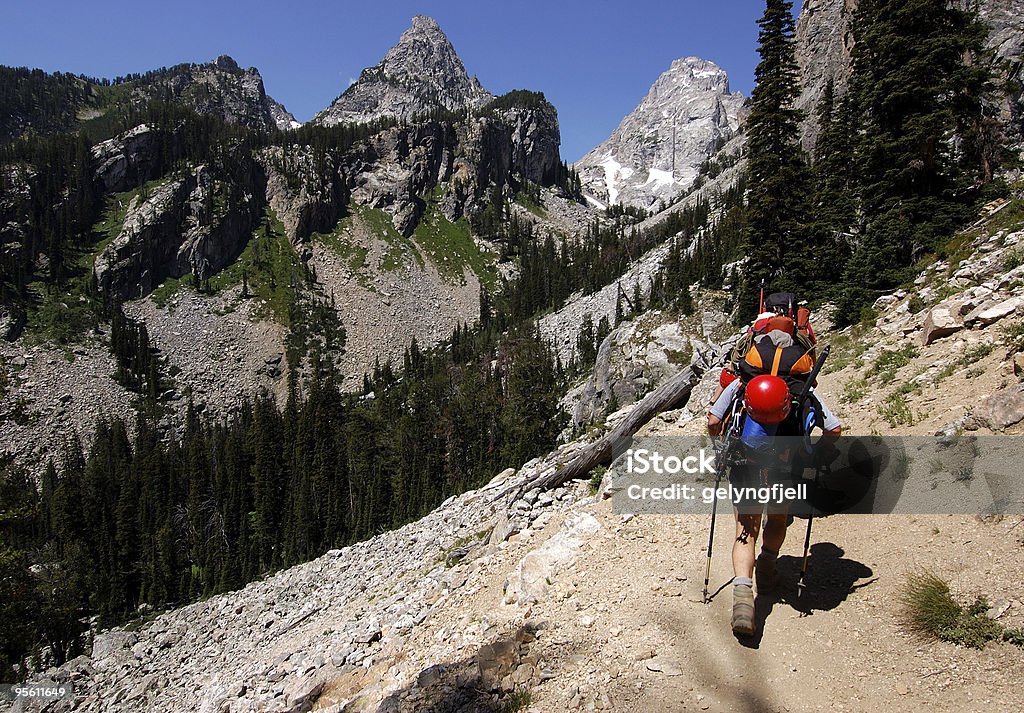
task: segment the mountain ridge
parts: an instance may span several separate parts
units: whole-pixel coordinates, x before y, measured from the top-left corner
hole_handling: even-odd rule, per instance
[[[412,20],[412,24],[377,65],[362,70],[360,77],[326,108],[313,117],[312,123],[329,126],[345,122],[365,123],[387,117],[404,119],[436,109],[458,111],[469,108],[478,108],[494,97],[481,86],[478,79],[469,75],[451,43],[435,20],[429,16],[417,15]]]
[[[730,91],[727,74],[716,63],[693,56],[675,59],[669,68],[658,77],[636,108],[626,116],[608,138],[575,163],[588,196],[599,205],[624,204],[650,209],[659,201],[667,202],[688,188],[698,175],[700,166],[739,130],[744,115],[742,94]]]

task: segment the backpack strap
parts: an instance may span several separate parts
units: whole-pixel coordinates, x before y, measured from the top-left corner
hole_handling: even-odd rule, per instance
[[[783,348],[776,346],[775,352],[770,372],[771,376],[778,376],[778,374],[783,354]]]

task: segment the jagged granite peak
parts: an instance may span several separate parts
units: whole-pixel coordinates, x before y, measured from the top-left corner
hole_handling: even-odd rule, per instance
[[[267,105],[271,119],[278,129],[285,130],[301,127],[302,123],[296,120],[294,116],[279,102],[266,94]]]
[[[236,61],[229,55],[221,55],[214,61],[214,65],[221,69],[228,71],[238,71],[240,68]]]
[[[169,92],[173,98],[190,106],[197,112],[218,116],[228,122],[241,124],[263,130],[295,128],[300,125],[285,108],[266,93],[261,73],[254,66],[244,69],[229,55],[221,55],[211,62],[203,64],[184,64],[153,73],[151,78],[144,78],[134,90],[140,96],[148,96],[154,87],[161,88],[160,95]]]
[[[796,57],[800,69],[802,92],[795,105],[806,113],[801,128],[803,146],[809,151],[813,151],[819,129],[816,110],[829,81],[833,82],[837,96],[845,93],[851,74],[851,55],[854,43],[851,24],[859,0],[805,0],[795,27]],[[968,10],[976,8],[980,18],[989,28],[986,46],[995,61],[995,72],[1011,87],[1003,99],[1001,120],[1017,138],[1024,134],[1024,96],[1021,89],[1024,84],[1024,27],[1020,19],[1024,14],[1024,0],[955,0],[955,5]]]
[[[637,108],[625,117],[609,138],[585,155],[575,166],[580,173],[585,193],[592,202],[602,205],[621,204],[650,208],[661,200],[668,200],[689,187],[697,176],[700,165],[707,159],[738,130],[744,115],[744,98],[739,92],[731,92],[726,72],[713,62],[691,56],[674,60],[669,69],[659,76]]]
[[[363,70],[358,80],[349,87],[332,104],[313,119],[316,124],[329,125],[348,122],[367,122],[384,117],[404,118],[439,108],[455,111],[480,106],[494,98],[481,85],[475,76],[470,76],[449,40],[434,19],[423,15],[412,18],[412,26],[402,34],[397,44],[389,50],[378,65]]]

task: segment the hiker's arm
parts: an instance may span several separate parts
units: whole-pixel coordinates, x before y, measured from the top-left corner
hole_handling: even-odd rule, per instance
[[[708,432],[711,437],[716,438],[722,434],[723,428],[723,423],[727,416],[733,400],[739,387],[739,381],[734,381],[719,392],[713,402],[708,412]]]
[[[722,421],[712,413],[708,413],[708,422],[707,426],[709,435],[713,438],[717,438],[722,432]]]

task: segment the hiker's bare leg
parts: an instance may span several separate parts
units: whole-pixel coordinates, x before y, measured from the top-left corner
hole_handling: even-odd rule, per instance
[[[768,513],[763,532],[762,545],[765,548],[775,553],[779,553],[786,536],[787,530],[788,513]]]
[[[734,542],[732,555],[734,575],[740,577],[752,578],[754,569],[756,540],[760,531],[761,519],[761,513],[749,514],[736,513],[736,538]]]

